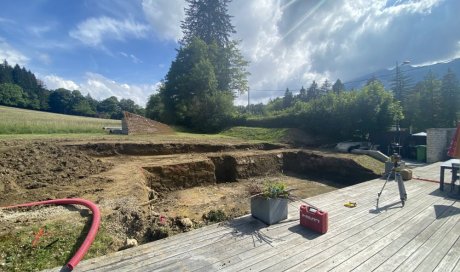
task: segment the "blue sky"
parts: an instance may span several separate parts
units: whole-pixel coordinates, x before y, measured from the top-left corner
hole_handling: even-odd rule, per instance
[[[454,0],[295,0],[234,0],[228,8],[237,31],[235,38],[241,40],[241,51],[249,61],[251,100],[255,102],[265,101],[283,93],[271,90],[283,90],[287,87],[296,92],[303,85],[307,86],[314,80],[321,82],[327,78],[332,81],[339,78],[345,81],[384,68],[392,67],[396,61],[410,60],[412,65],[420,65],[444,61],[460,57],[460,15],[460,1]],[[98,99],[103,99],[113,95],[119,98],[130,98],[144,106],[148,96],[154,92],[160,80],[164,78],[171,62],[176,55],[177,41],[181,36],[180,23],[184,15],[185,0],[0,0],[0,59],[5,59],[11,64],[19,63],[32,71],[51,89],[62,87],[73,90],[78,89]],[[237,97],[236,103],[246,103],[247,95]]]

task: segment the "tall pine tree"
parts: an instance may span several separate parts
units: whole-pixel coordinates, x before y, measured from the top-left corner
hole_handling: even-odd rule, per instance
[[[345,90],[345,86],[344,85],[341,81],[340,79],[337,79],[335,83],[333,84],[332,89],[335,94],[339,94]]]
[[[234,111],[232,103],[234,96],[234,91],[245,92],[248,88],[246,68],[247,64],[238,49],[238,43],[232,40],[231,36],[235,31],[228,13],[227,6],[230,0],[187,0],[188,6],[185,10],[186,17],[181,26],[184,34],[176,58],[172,63],[160,92],[161,102],[164,112],[160,115],[164,121],[202,131],[214,131],[222,127]]]
[[[229,47],[231,43],[231,34],[236,33],[234,27],[231,23],[231,17],[228,13],[227,5],[232,1],[230,0],[186,0],[189,6],[185,10],[186,17],[181,26],[184,35],[181,41],[182,45],[188,44],[192,41],[193,37],[199,38],[209,45],[215,42],[220,47]]]
[[[441,100],[440,102],[442,110],[440,114],[442,125],[448,127],[452,127],[456,126],[458,120],[458,116],[457,114],[460,109],[460,87],[459,82],[456,76],[449,67],[447,74],[443,77],[442,81],[441,92]]]
[[[406,62],[401,65],[397,64],[396,62],[395,75],[391,83],[391,87],[393,91],[394,97],[396,100],[402,103],[404,102],[407,94],[407,92],[410,87],[410,78],[406,75],[405,74],[401,66],[408,62]]]
[[[247,77],[249,73],[246,70],[248,63],[243,57],[238,48],[238,41],[232,40],[230,36],[236,32],[234,27],[231,23],[231,17],[228,13],[228,5],[232,0],[186,0],[189,5],[185,10],[186,17],[181,26],[184,35],[180,42],[181,46],[186,46],[191,43],[194,38],[198,38],[202,40],[209,46],[209,50],[215,51],[211,55],[210,61],[214,68],[218,85],[219,91],[238,91],[242,94],[248,90]]]

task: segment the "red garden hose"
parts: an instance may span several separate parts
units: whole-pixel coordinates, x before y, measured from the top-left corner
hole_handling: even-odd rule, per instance
[[[32,206],[53,204],[60,205],[65,205],[74,204],[86,206],[88,208],[92,211],[93,217],[91,227],[85,239],[80,247],[69,261],[66,266],[71,270],[79,263],[86,253],[94,240],[98,230],[100,223],[100,212],[98,207],[92,202],[84,199],[74,198],[72,199],[60,199],[35,202],[28,203],[4,207],[2,208],[8,209],[22,207],[28,207]]]

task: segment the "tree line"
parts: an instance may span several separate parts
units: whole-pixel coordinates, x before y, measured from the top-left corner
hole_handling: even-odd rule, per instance
[[[355,90],[346,90],[339,78],[332,86],[326,79],[320,87],[314,80],[306,90],[303,86],[295,95],[287,88],[283,96],[273,99],[266,104],[258,104],[246,106],[239,106],[237,110],[240,116],[239,123],[253,126],[272,127],[297,127],[311,133],[340,139],[355,138],[366,139],[377,133],[386,131],[392,126],[399,126],[406,129],[412,128],[413,131],[422,131],[428,128],[455,127],[460,118],[460,85],[456,75],[450,68],[442,78],[437,77],[433,72],[429,71],[423,80],[414,84],[400,69],[396,69],[396,73],[389,89],[385,89],[383,83],[376,78],[369,79],[363,88]]]
[[[43,82],[37,78],[34,74],[17,64],[13,67],[5,60],[0,66],[0,105],[36,110],[47,111],[57,113],[92,117],[118,119],[122,119],[122,110],[144,115],[146,110],[139,106],[132,99],[123,99],[119,100],[114,96],[108,98],[101,101],[92,98],[89,94],[85,96],[78,90],[69,90],[62,88],[54,90],[48,90]]]
[[[404,117],[400,122],[403,127],[411,127],[416,130],[420,131],[429,128],[455,127],[460,119],[460,84],[455,73],[449,68],[445,75],[439,77],[429,70],[423,80],[414,84],[411,81],[410,77],[403,75],[397,75],[393,83],[393,88],[395,95],[395,99],[399,101],[403,107]],[[399,89],[398,86],[404,86]]]
[[[370,81],[361,89],[346,92],[342,83],[341,88],[320,88],[314,81],[309,88],[294,95],[287,89],[283,97],[275,98],[265,105],[261,104],[238,107],[241,118],[237,121],[242,125],[278,128],[283,127],[290,127],[299,128],[313,135],[317,135],[336,140],[356,138],[362,139],[369,138],[373,134],[386,131],[398,118],[402,118],[402,109],[399,103],[395,101],[392,94],[386,90],[380,81]],[[341,84],[340,79],[335,82]],[[321,86],[327,87],[327,83]]]

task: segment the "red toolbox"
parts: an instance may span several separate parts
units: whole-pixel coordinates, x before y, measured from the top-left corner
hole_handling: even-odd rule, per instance
[[[328,213],[326,212],[310,206],[302,204],[300,207],[300,224],[303,226],[308,228],[312,230],[323,234],[327,232],[328,228]]]

